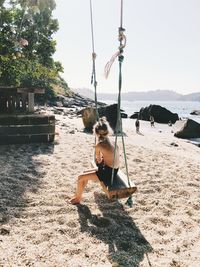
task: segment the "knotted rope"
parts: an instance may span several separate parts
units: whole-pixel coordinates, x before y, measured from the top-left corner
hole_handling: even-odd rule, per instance
[[[95,108],[97,120],[98,122],[99,118],[98,108],[97,99],[97,87],[96,72],[96,68],[95,61],[97,56],[95,52],[94,44],[94,40],[93,19],[92,4],[92,0],[90,0],[90,11],[91,27],[92,43],[92,68],[91,81],[91,85],[92,83],[94,87],[95,97]]]

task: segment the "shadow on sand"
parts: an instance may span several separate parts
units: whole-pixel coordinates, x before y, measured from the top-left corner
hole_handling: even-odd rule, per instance
[[[118,201],[113,202],[107,199],[104,195],[100,194],[95,194],[95,200],[101,212],[101,215],[96,215],[91,213],[90,209],[85,205],[77,205],[79,215],[79,219],[82,232],[88,232],[103,242],[108,245],[108,258],[111,263],[116,263],[116,266],[125,267],[139,267],[140,262],[142,261],[146,255],[149,266],[151,266],[148,256],[148,252],[152,252],[152,248],[132,219],[129,215],[122,204]]]
[[[36,193],[40,185],[45,174],[43,163],[34,157],[41,154],[49,154],[53,153],[54,148],[54,144],[37,144],[12,145],[0,146],[0,225],[6,223],[14,217],[20,217],[20,214],[27,205],[28,201],[25,194],[27,191],[31,192]]]
[[[144,136],[144,134],[139,131],[135,133],[139,134],[138,135]]]

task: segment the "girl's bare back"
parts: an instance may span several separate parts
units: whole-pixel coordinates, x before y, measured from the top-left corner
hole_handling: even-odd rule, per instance
[[[112,168],[112,167],[117,168],[115,169],[119,168],[119,149],[117,145],[116,150],[115,149],[114,145],[112,144],[108,138],[103,141],[98,143],[96,146],[96,154],[97,160],[99,163],[103,160],[106,165]],[[114,166],[113,166],[114,154],[115,152],[115,157]]]

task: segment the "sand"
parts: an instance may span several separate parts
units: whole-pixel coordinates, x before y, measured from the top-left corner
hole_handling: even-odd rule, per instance
[[[148,122],[141,122],[140,134],[136,134],[134,120],[127,119],[123,120],[130,179],[134,181],[139,190],[134,194],[134,204],[132,208],[125,205],[126,199],[112,201],[107,199],[98,183],[90,183],[87,187],[81,205],[74,206],[68,203],[68,198],[73,195],[76,185],[76,177],[83,169],[90,168],[90,162],[93,157],[94,136],[84,132],[81,118],[57,115],[57,134],[55,144],[8,145],[10,146],[0,146],[0,266],[11,267],[23,266],[54,267],[115,267],[200,267],[200,148],[184,140],[173,138],[173,128],[166,125],[155,124],[155,128],[151,128]],[[125,169],[121,141],[119,137],[119,145],[121,149],[121,169]]]

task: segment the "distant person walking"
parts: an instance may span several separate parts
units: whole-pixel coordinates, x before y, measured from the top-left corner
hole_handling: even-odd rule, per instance
[[[154,124],[154,117],[152,116],[150,116],[150,121],[151,127],[152,127],[156,126]]]
[[[135,124],[136,129],[136,133],[139,133],[139,129],[140,125],[139,119],[137,117]]]

